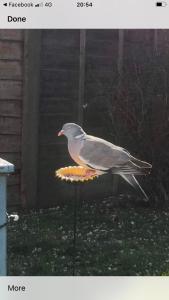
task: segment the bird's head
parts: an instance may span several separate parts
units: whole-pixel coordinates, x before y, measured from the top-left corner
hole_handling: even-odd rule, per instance
[[[85,133],[82,128],[78,125],[74,123],[66,123],[66,125],[65,123],[60,131],[59,130],[58,136],[65,135],[66,137],[72,139],[70,138],[74,138],[84,134]]]

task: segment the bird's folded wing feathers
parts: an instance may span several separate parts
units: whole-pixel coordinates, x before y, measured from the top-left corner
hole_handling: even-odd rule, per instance
[[[125,164],[129,159],[129,157],[128,153],[123,150],[123,148],[114,145],[104,140],[90,136],[86,136],[83,142],[83,145],[79,153],[79,158],[83,160],[87,165],[93,168],[101,170],[107,170],[117,166]]]

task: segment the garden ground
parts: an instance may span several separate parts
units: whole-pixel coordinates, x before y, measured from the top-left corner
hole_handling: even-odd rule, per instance
[[[74,219],[75,214],[74,205],[71,203],[65,203],[53,209],[32,211],[28,214],[20,214],[20,218],[18,222],[9,224],[8,231],[8,275],[15,276],[19,275],[25,276],[43,275],[66,276],[72,275],[113,276],[124,275],[128,276],[141,275],[169,275],[169,210],[166,208],[157,208],[143,205],[128,197],[121,195],[117,201],[117,205],[112,197],[101,200],[83,201],[78,203],[76,213],[76,224]],[[76,226],[76,241],[74,236],[75,224]]]

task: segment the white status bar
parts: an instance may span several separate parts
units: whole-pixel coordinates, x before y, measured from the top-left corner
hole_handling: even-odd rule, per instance
[[[1,0],[0,6],[0,28],[120,28],[169,28],[169,6],[167,1],[143,0],[91,0],[87,1],[85,0],[81,1],[75,0],[51,0],[41,1],[35,0],[31,1],[27,0],[19,1],[11,1]]]

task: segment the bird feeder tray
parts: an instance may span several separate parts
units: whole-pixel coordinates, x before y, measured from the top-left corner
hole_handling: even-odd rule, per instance
[[[62,180],[73,182],[84,182],[92,180],[98,177],[98,175],[95,170],[94,170],[80,166],[70,166],[68,167],[61,168],[57,170],[56,171],[56,177],[60,178]]]

